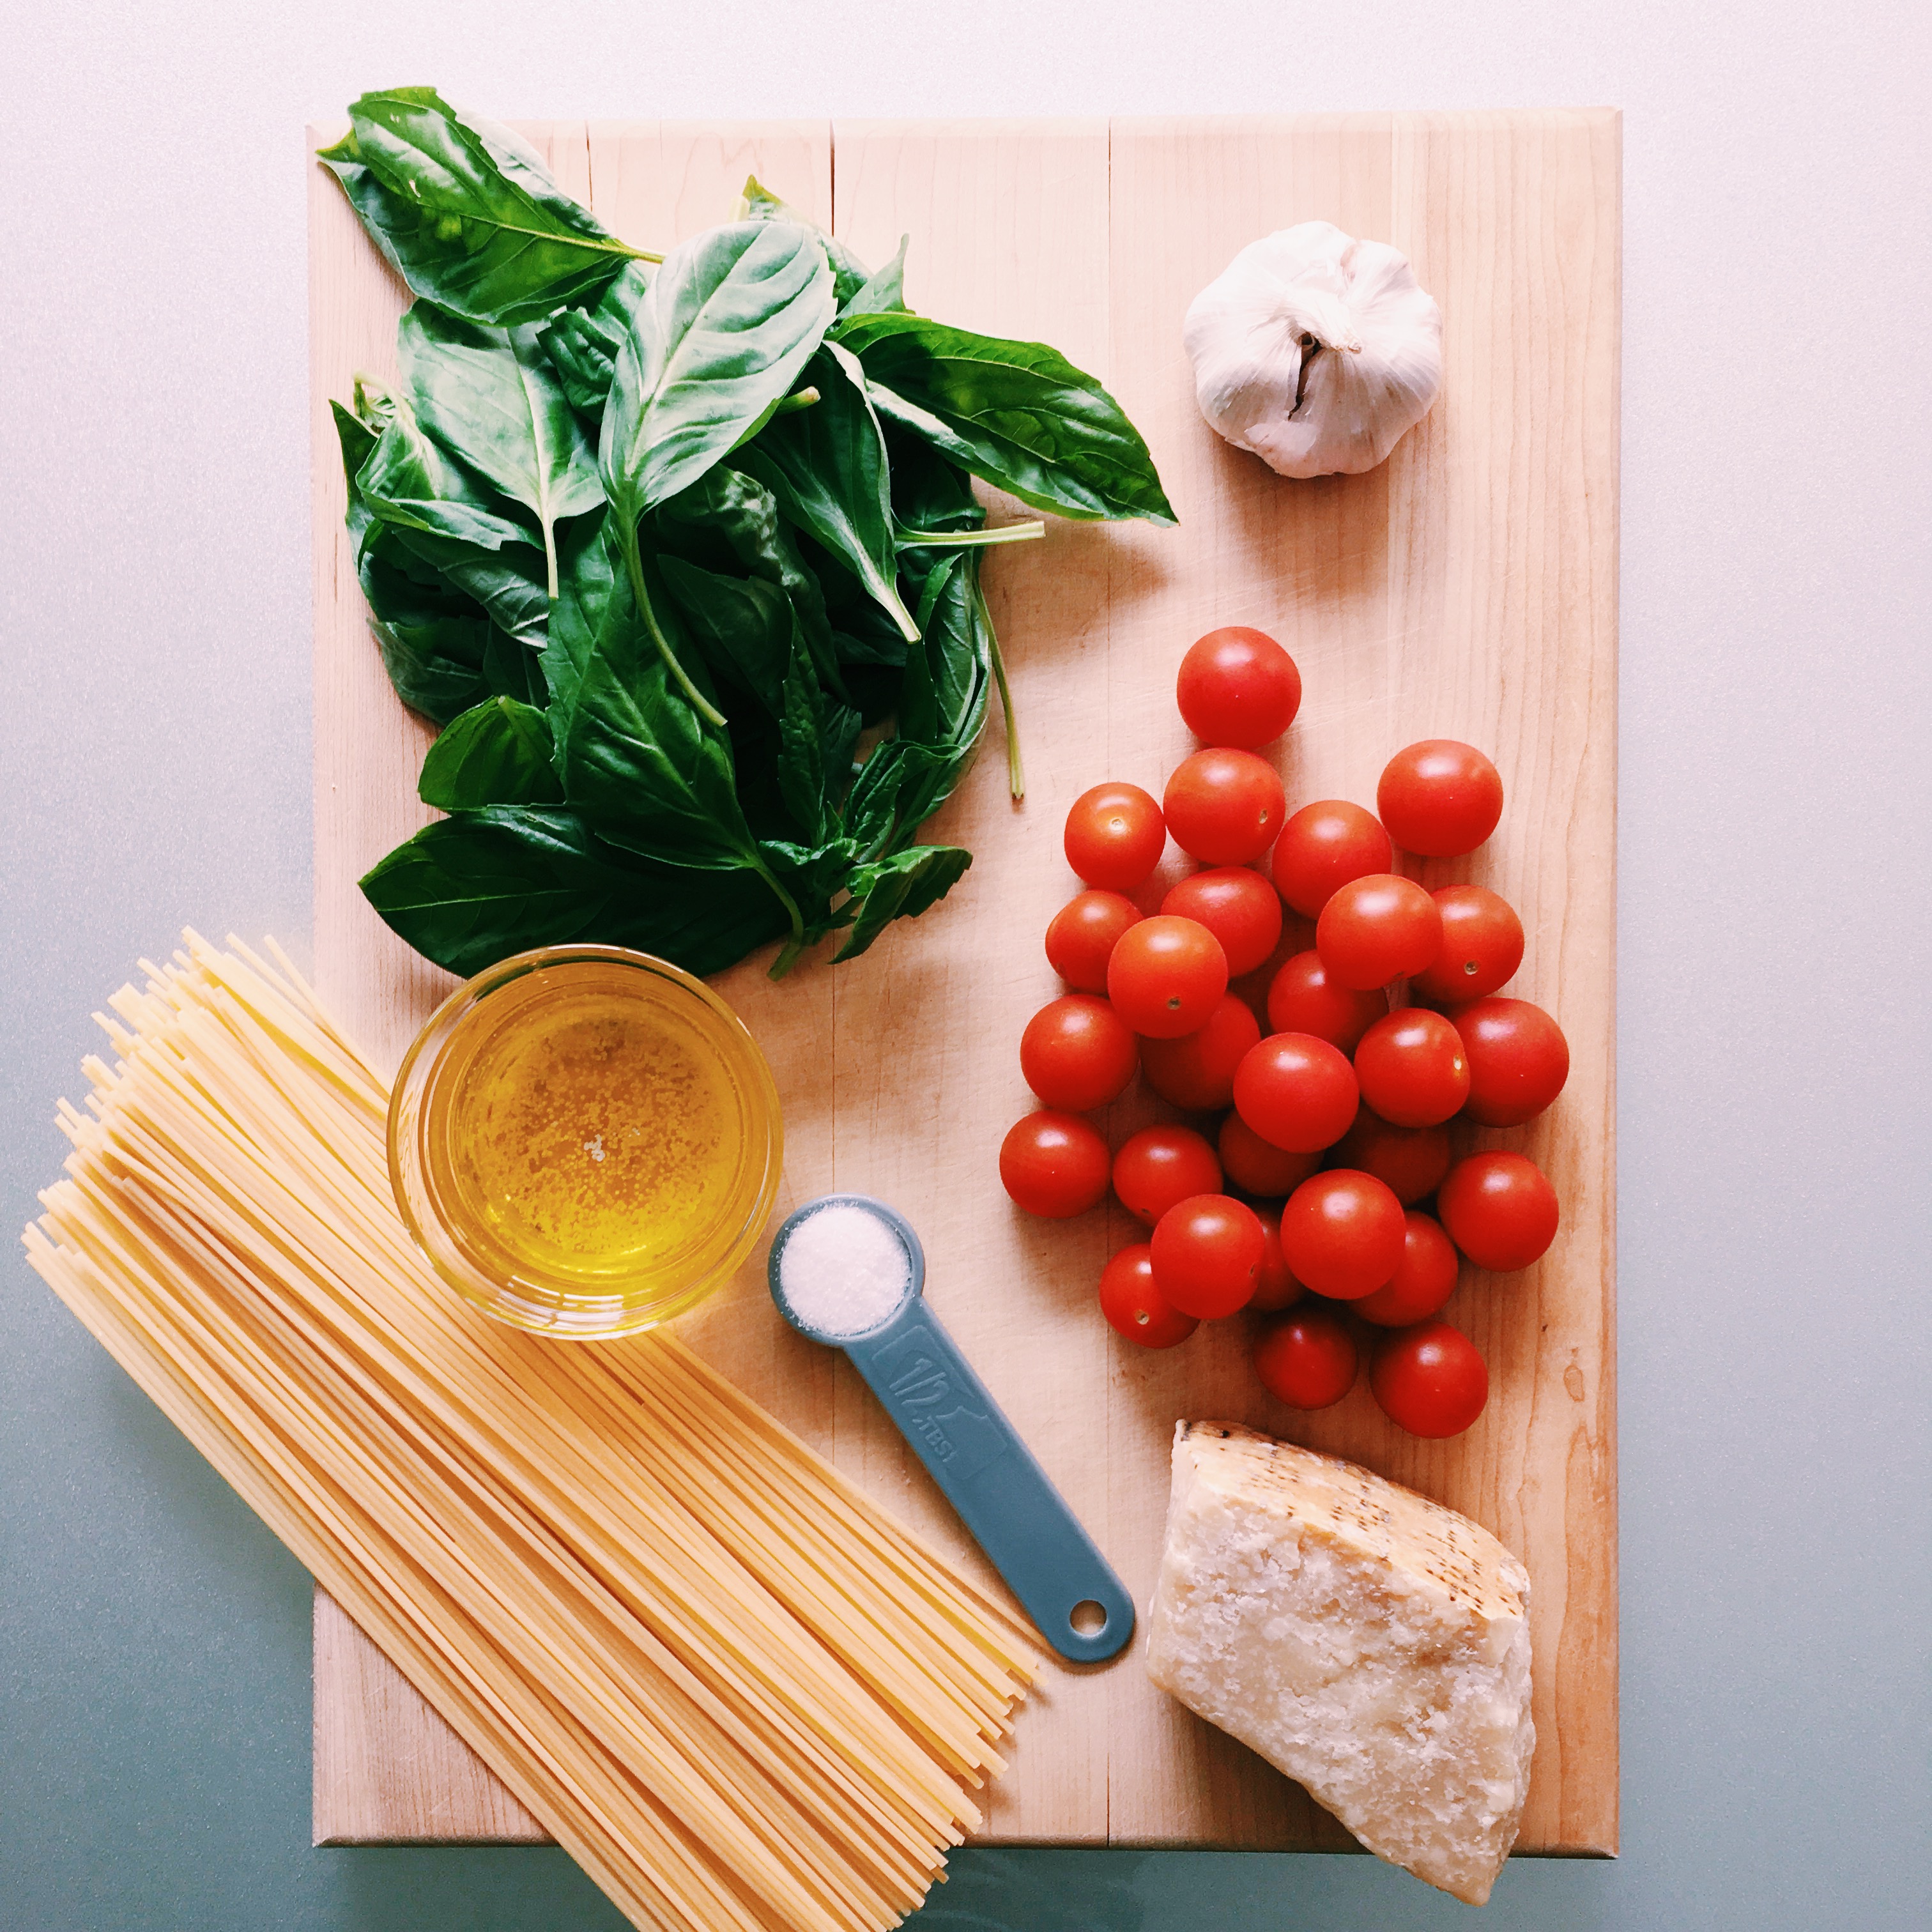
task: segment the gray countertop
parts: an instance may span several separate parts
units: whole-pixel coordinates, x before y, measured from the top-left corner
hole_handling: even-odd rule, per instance
[[[1630,4],[1575,19],[1528,0],[1315,10],[1228,0],[916,9],[872,0],[744,0],[727,12],[659,4],[349,4],[299,16],[220,0],[178,10],[85,3],[10,23],[0,118],[0,467],[4,470],[0,858],[0,1220],[20,1226],[63,1151],[50,1112],[92,1044],[90,1010],[184,923],[306,944],[309,898],[308,484],[302,126],[370,85],[418,80],[506,116],[1106,113],[1612,103],[1626,110],[1626,305],[1619,974],[1624,1856],[1615,1864],[1519,1862],[1504,1874],[1488,1917],[1504,1928],[1900,1928],[1922,1924],[1928,1720],[1928,1024],[1932,568],[1932,140],[1922,97],[1932,44],[1922,7]],[[616,1927],[617,1917],[559,1852],[310,1849],[308,1577],[44,1291],[16,1254],[0,1278],[0,1931]],[[1465,1909],[1367,1858],[969,1851],[921,1925],[1060,1932],[1450,1926]]]

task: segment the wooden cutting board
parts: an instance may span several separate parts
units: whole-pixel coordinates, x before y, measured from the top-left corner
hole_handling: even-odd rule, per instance
[[[1106,382],[1147,436],[1181,521],[1175,530],[1050,523],[1045,542],[997,554],[987,575],[1016,692],[1028,783],[1023,807],[1007,799],[1000,731],[928,836],[970,848],[976,864],[944,904],[836,970],[815,958],[774,986],[756,958],[720,981],[770,1058],[784,1103],[788,1159],[780,1210],[834,1186],[874,1192],[905,1210],[925,1240],[933,1304],[1144,1606],[1156,1569],[1175,1418],[1231,1418],[1352,1457],[1474,1516],[1524,1558],[1532,1579],[1537,1754],[1520,1850],[1609,1855],[1618,1845],[1612,1039],[1620,214],[1619,118],[1596,110],[1148,122],[562,125],[526,128],[563,184],[624,238],[658,248],[730,215],[750,171],[875,262],[910,232],[909,299],[963,326],[1049,341]],[[1059,851],[1065,809],[1090,784],[1118,777],[1154,790],[1190,746],[1172,697],[1178,657],[1196,634],[1233,621],[1271,632],[1298,658],[1307,695],[1279,760],[1292,806],[1330,795],[1368,801],[1390,753],[1426,735],[1468,739],[1496,758],[1508,794],[1501,830],[1480,854],[1418,874],[1493,884],[1521,910],[1528,949],[1512,988],[1558,1014],[1574,1055],[1562,1101],[1532,1129],[1480,1138],[1525,1147],[1556,1180],[1566,1221],[1546,1262],[1520,1276],[1466,1276],[1446,1313],[1478,1342],[1493,1378],[1486,1414],[1455,1442],[1421,1444],[1387,1424],[1364,1386],[1317,1416],[1282,1408],[1252,1378],[1240,1321],[1210,1325],[1171,1354],[1138,1354],[1113,1338],[1093,1301],[1102,1261],[1136,1232],[1118,1208],[1049,1225],[1011,1210],[994,1171],[999,1138],[1030,1103],[1016,1065],[1023,1022],[1058,989],[1040,949],[1045,922],[1075,886]],[[359,368],[389,375],[403,292],[319,166],[310,198],[315,604],[316,962],[323,994],[391,1066],[450,981],[410,955],[367,910],[355,879],[427,817],[412,789],[428,731],[393,698],[368,635],[340,522],[344,490],[327,406]],[[1318,216],[1406,250],[1444,312],[1446,383],[1432,414],[1368,476],[1291,484],[1219,442],[1197,416],[1179,330],[1188,301],[1250,238]],[[988,1838],[1003,1843],[1346,1849],[1352,1841],[1295,1786],[1148,1686],[1135,1647],[1108,1667],[1049,1670],[992,1801]],[[317,1596],[314,1828],[317,1842],[533,1840],[542,1831],[337,1609]],[[759,1262],[680,1332],[882,1500],[977,1570],[954,1520],[844,1362],[790,1335],[769,1306]],[[1106,1124],[1117,1139],[1158,1111],[1131,1096]]]

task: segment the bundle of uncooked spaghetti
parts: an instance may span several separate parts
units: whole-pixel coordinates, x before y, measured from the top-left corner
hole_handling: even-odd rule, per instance
[[[390,1194],[383,1139],[388,1095],[284,958],[218,950],[189,934],[188,952],[112,1000],[115,1067],[91,1058],[88,1112],[61,1106],[74,1150],[25,1238],[33,1264],[103,1343],[637,1924],[699,1932],[838,1932],[892,1924],[916,1904],[978,1814],[968,1791],[1000,1767],[995,1748],[1036,1661],[1024,1630],[675,1340],[556,1344],[494,1324],[441,1286],[410,1240]]]

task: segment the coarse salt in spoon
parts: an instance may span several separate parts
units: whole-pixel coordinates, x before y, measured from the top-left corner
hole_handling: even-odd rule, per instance
[[[784,1318],[807,1337],[844,1350],[912,1445],[970,1532],[1055,1652],[1072,1661],[1096,1663],[1117,1654],[1132,1634],[1135,1611],[1128,1592],[923,1300],[924,1255],[916,1234],[897,1212],[868,1196],[835,1194],[806,1204],[782,1223],[771,1246],[767,1275],[773,1298]]]

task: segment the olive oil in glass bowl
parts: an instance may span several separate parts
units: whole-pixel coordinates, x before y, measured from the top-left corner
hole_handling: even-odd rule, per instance
[[[494,1318],[526,1329],[580,1338],[610,1338],[650,1328],[692,1307],[728,1279],[757,1244],[778,1186],[783,1143],[777,1094],[764,1059],[743,1022],[703,983],[667,962],[620,948],[586,946],[542,948],[508,958],[466,983],[438,1010],[404,1060],[388,1120],[389,1166],[398,1203],[413,1235],[442,1280]]]

